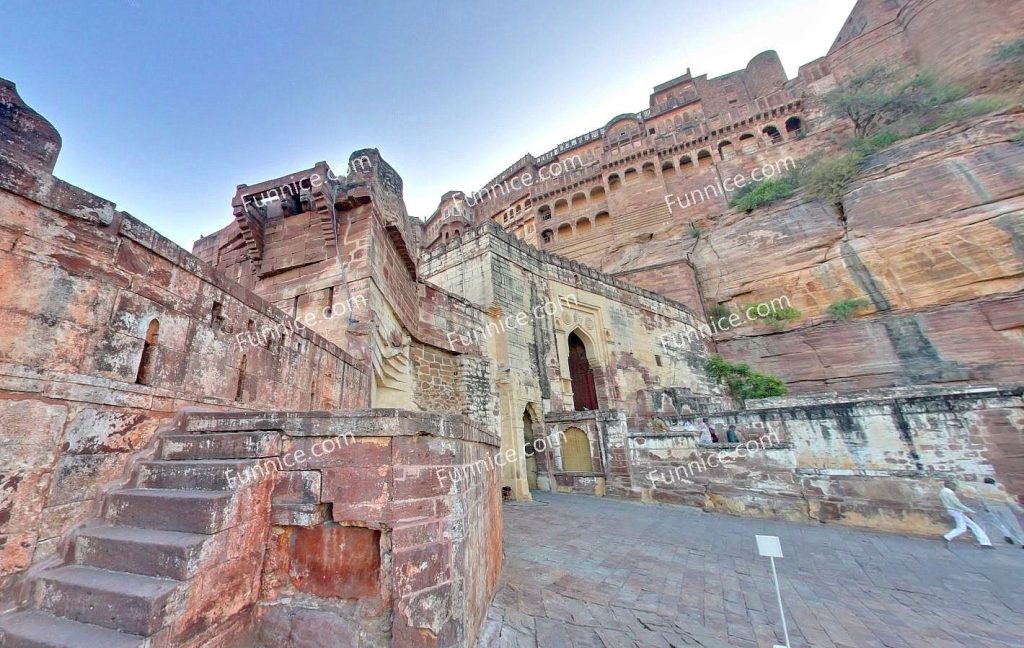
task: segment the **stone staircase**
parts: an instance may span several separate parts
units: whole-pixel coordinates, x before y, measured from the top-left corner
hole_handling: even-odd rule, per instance
[[[159,441],[155,459],[136,462],[129,487],[109,492],[104,499],[102,517],[78,532],[70,542],[63,564],[32,576],[30,608],[0,616],[0,648],[158,648],[166,646],[227,646],[230,634],[245,632],[246,615],[259,595],[259,577],[269,520],[273,471],[242,486],[229,483],[227,470],[242,471],[262,458],[279,455],[280,435],[272,431],[221,432],[210,430],[196,433],[164,435]]]

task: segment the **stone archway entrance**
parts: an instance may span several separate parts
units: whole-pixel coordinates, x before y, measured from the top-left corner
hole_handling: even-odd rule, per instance
[[[568,337],[568,345],[569,349],[568,360],[571,384],[573,393],[574,407],[575,411],[598,410],[598,404],[593,371],[588,358],[586,346],[581,338],[573,331]]]

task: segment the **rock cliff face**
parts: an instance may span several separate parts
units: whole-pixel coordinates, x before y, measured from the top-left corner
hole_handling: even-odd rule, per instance
[[[716,336],[720,353],[781,377],[796,391],[848,390],[925,383],[1014,382],[1024,376],[1024,220],[1024,147],[1012,139],[1024,126],[1024,113],[1008,111],[905,140],[873,156],[845,195],[842,212],[799,193],[789,201],[747,213],[731,211],[699,221],[700,237],[681,225],[654,234],[649,241],[624,246],[605,265],[617,266],[617,275],[653,290],[674,289],[677,298],[699,308],[694,298],[702,295],[705,304],[723,304],[742,316],[742,323]],[[747,306],[781,298],[801,312],[800,319],[771,326],[766,319],[747,320]],[[863,299],[868,304],[846,322],[828,314],[829,305],[843,299]],[[689,275],[693,265],[700,290],[687,289],[679,279]]]

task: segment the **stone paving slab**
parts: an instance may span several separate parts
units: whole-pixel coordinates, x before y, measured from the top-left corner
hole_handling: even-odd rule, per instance
[[[793,523],[726,516],[683,507],[671,507],[584,496],[534,493],[535,502],[505,504],[505,562],[499,589],[482,631],[478,648],[728,648],[769,648],[783,641],[769,561],[757,555],[754,534],[779,535],[785,557],[777,563],[792,648],[1024,647],[1024,549],[1002,544],[995,550],[983,550],[964,537],[947,546],[943,540],[868,532],[831,525]]]

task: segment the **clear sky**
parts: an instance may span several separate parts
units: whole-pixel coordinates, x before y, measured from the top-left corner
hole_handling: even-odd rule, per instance
[[[645,109],[653,86],[685,72],[715,76],[741,68],[758,52],[775,48],[792,79],[800,65],[826,54],[855,0],[601,0],[396,2],[316,1],[311,2],[99,0],[92,1],[0,0],[4,31],[0,44],[0,75],[15,82],[24,100],[56,125],[64,140],[56,175],[112,201],[183,246],[228,224],[235,185],[255,183],[325,161],[341,170],[354,149],[375,146],[404,179],[406,203],[412,216],[427,217],[447,189],[475,190],[525,153],[540,154],[570,138],[603,125],[614,115]]]

